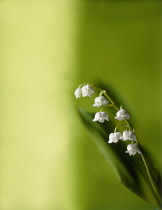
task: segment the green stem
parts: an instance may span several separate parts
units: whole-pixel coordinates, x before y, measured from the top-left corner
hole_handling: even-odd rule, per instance
[[[129,126],[124,124],[120,124],[116,126],[114,132],[115,133],[117,131],[118,127],[123,126],[124,126],[128,127]]]
[[[115,103],[114,102],[107,93],[106,90],[103,90],[103,93],[112,104],[114,104],[114,108],[117,110],[119,110],[119,108],[115,106]]]
[[[110,104],[103,106],[100,110],[101,113],[103,109],[107,107],[113,107],[115,105],[111,104]]]
[[[82,88],[85,84],[86,86],[86,83],[83,83],[79,85],[78,88]]]

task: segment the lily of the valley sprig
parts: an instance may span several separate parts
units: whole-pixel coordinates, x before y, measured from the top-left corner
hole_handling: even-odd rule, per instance
[[[117,112],[116,111],[116,115],[114,118],[119,121],[125,121],[124,127],[125,126],[129,130],[125,130],[123,133],[117,132],[117,130],[120,125],[116,126],[114,132],[115,133],[110,133],[108,143],[116,143],[120,140],[123,141],[127,141],[127,140],[131,141],[131,144],[128,145],[126,153],[128,153],[131,157],[131,155],[135,155],[136,153],[141,154],[141,150],[139,149],[138,142],[136,136],[135,132],[134,134],[134,129],[130,124],[128,121],[129,120],[131,116],[129,113],[129,112],[122,108],[122,105],[119,110],[112,100],[108,95],[106,91],[99,88],[91,84],[86,84],[84,83],[80,85],[79,86],[75,91],[74,93],[76,97],[76,98],[85,97],[87,96],[90,97],[95,93],[95,89],[97,89],[100,91],[99,96],[98,96],[94,99],[94,103],[93,106],[96,107],[102,107],[99,112],[96,113],[93,120],[94,122],[99,121],[97,122],[104,123],[105,121],[109,121],[109,117],[107,113],[102,111],[105,107],[110,107],[108,106],[114,107]],[[122,124],[121,124],[122,126],[124,125]]]
[[[109,135],[108,144],[117,143],[120,141],[128,141],[127,147],[125,153],[129,153],[129,156],[133,156],[137,154],[141,156],[142,159],[151,184],[152,188],[158,199],[159,200],[161,199],[157,190],[156,185],[148,167],[147,163],[143,154],[141,146],[135,133],[135,129],[134,128],[129,121],[131,117],[130,113],[125,109],[122,106],[119,108],[108,94],[107,91],[100,88],[92,84],[86,83],[82,83],[84,84],[79,85],[77,89],[75,90],[74,94],[77,99],[79,98],[89,96],[87,97],[92,97],[95,92],[99,92],[99,94],[94,100],[94,104],[91,105],[95,107],[100,107],[100,109],[94,116],[93,122],[96,123],[97,121],[100,123],[111,120],[108,115],[105,108],[109,108],[111,107],[115,109],[117,114],[113,117],[118,121],[122,123],[120,124],[119,124],[114,128],[114,132]],[[119,127],[121,126],[125,128],[123,132],[119,132]]]

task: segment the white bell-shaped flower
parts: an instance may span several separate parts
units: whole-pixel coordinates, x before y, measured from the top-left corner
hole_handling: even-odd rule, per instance
[[[77,88],[74,93],[74,94],[76,97],[77,98],[83,97],[82,96],[82,88]]]
[[[88,96],[91,97],[94,92],[94,90],[92,86],[90,85],[86,85],[82,87],[82,96],[84,97]]]
[[[109,102],[105,96],[98,96],[100,97],[96,97],[95,100],[95,104],[92,105],[95,107],[99,107],[105,105],[107,105]]]
[[[108,143],[116,143],[120,140],[122,139],[122,134],[119,132],[115,132],[117,133],[112,133],[109,135],[109,139]]]
[[[123,141],[129,140],[133,141],[137,141],[135,133],[132,131],[127,131],[127,130],[123,132]]]
[[[115,120],[116,119],[120,121],[124,120],[125,119],[129,120],[130,116],[128,112],[126,110],[122,109],[120,109],[116,114]]]
[[[136,144],[130,144],[127,146],[127,150],[126,153],[129,153],[130,157],[132,155],[135,155],[137,153],[141,154],[141,152],[138,146],[138,144],[134,143]]]
[[[92,120],[94,121],[98,121],[102,123],[106,120],[106,121],[110,121],[109,120],[108,116],[106,112],[97,112],[95,115],[94,119]]]

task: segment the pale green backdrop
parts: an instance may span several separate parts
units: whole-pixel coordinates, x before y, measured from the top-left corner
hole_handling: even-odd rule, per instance
[[[75,106],[76,102],[73,92],[81,82],[95,82],[101,80],[105,82],[111,87],[133,116],[133,121],[140,140],[156,159],[160,167],[161,142],[160,95],[160,10],[161,6],[160,1],[127,1],[85,0],[81,1],[77,0],[21,0],[0,0],[0,93],[1,99],[0,112],[1,126],[0,130],[1,140],[1,147],[0,166],[1,170],[0,181],[0,201],[0,210],[138,210],[154,210],[155,208],[127,190],[117,179],[110,165],[108,165],[87,134],[76,112]],[[93,98],[84,99],[89,104],[93,103]]]

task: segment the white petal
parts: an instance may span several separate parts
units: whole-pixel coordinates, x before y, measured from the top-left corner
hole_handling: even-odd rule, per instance
[[[98,102],[102,104],[103,105],[105,105],[109,103],[109,102],[105,96],[99,96],[98,98]]]
[[[116,143],[121,139],[122,135],[120,132],[115,132],[117,133],[110,133],[109,138],[109,142],[107,143]]]
[[[105,119],[105,120],[109,121],[108,114],[105,112],[101,112],[102,114],[103,119]]]
[[[90,85],[86,85],[82,87],[82,93],[83,97],[89,96],[90,98],[94,92],[94,90],[92,86]]]
[[[101,112],[97,112],[95,115],[94,119],[92,120],[95,121],[99,121],[99,120],[102,116]]]
[[[119,119],[117,120],[121,121],[125,119],[127,119],[127,121],[130,117],[129,113],[125,110],[124,109],[120,109],[116,114],[116,115],[115,119]]]
[[[116,138],[119,139],[117,140],[122,139],[122,133],[118,132],[116,132]]]
[[[97,120],[101,123],[105,123],[103,122],[106,120],[102,119]]]
[[[82,96],[82,89],[81,88],[77,88],[74,93],[74,94],[76,97],[77,98],[83,97]]]
[[[82,89],[82,96],[85,97],[87,96],[87,93],[86,86],[83,86]]]
[[[124,131],[123,134],[123,141],[129,140],[134,141],[136,141],[136,136],[134,132],[132,131]]]

